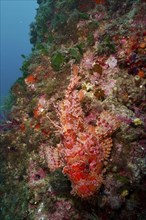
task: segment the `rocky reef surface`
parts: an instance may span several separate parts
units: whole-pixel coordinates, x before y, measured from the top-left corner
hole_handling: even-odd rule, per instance
[[[25,57],[21,70],[23,74],[12,87],[0,120],[1,143],[0,152],[1,169],[0,176],[0,218],[8,220],[93,220],[146,220],[146,182],[145,178],[146,172],[146,24],[146,16],[145,12],[146,6],[146,1],[131,0],[123,1],[59,0],[38,0],[38,7],[35,21],[30,26],[30,40],[33,45],[32,52],[29,57]]]

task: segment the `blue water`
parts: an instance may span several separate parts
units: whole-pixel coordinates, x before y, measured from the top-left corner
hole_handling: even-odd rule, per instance
[[[29,41],[29,24],[33,21],[36,14],[36,10],[38,7],[36,0],[0,0],[0,5],[1,23],[0,28],[1,32],[0,41],[0,103],[3,99],[6,95],[7,96],[10,88],[17,79],[17,78],[22,76],[21,70],[19,70],[22,64],[23,60],[20,54],[28,55],[30,54],[32,46]]]

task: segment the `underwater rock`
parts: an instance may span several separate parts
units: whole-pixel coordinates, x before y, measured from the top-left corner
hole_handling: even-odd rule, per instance
[[[1,138],[0,143],[1,178],[0,190],[1,219],[7,219],[65,220],[75,219],[124,220],[122,219],[135,220],[145,219],[145,187],[146,123],[146,68],[145,64],[146,36],[144,21],[146,17],[144,9],[146,1],[95,1],[59,0],[55,1],[49,0],[39,0],[35,22],[31,26],[31,40],[34,46],[31,55],[24,62],[21,69],[23,75],[12,87],[11,91],[12,95],[10,100],[5,104],[8,114],[3,114],[0,123]]]

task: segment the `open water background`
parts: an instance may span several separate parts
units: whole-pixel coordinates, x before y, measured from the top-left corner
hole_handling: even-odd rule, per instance
[[[0,0],[0,105],[2,105],[2,101],[8,94],[10,88],[17,79],[23,75],[19,69],[22,65],[23,59],[20,54],[28,55],[30,54],[32,46],[29,41],[29,27],[30,23],[34,21],[34,18],[36,14],[36,10],[38,7],[36,0]]]

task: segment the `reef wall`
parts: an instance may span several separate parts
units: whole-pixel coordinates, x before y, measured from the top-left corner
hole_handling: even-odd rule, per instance
[[[116,220],[144,220],[146,215],[145,187],[146,161],[146,56],[146,33],[145,26],[146,16],[145,12],[146,2],[135,0],[122,1],[56,0],[38,0],[38,7],[35,19],[30,26],[30,41],[33,45],[33,50],[29,57],[25,57],[21,70],[23,74],[11,88],[11,95],[5,104],[5,108],[0,123],[1,138],[0,157],[1,164],[0,183],[0,219],[12,220],[32,219],[37,220]]]

